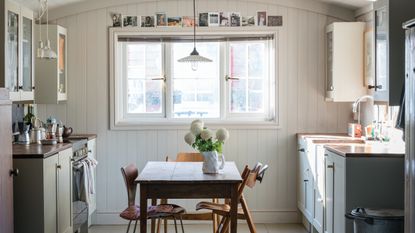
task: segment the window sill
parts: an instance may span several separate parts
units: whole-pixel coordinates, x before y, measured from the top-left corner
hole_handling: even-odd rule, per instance
[[[194,119],[190,119],[176,120],[174,122],[166,120],[160,120],[156,121],[151,119],[147,121],[142,120],[128,121],[121,121],[111,124],[110,130],[119,131],[125,131],[148,130],[189,130],[190,124]],[[217,129],[223,127],[229,129],[261,129],[276,130],[281,128],[276,121],[271,121],[267,122],[263,121],[256,121],[234,120],[216,120],[202,119],[209,128]]]

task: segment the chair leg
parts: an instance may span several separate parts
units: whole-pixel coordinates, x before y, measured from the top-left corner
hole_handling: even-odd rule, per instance
[[[256,228],[251,215],[245,199],[243,195],[242,195],[240,199],[240,201],[244,214],[246,220],[251,233],[257,233]]]
[[[151,221],[151,233],[155,233],[155,229],[156,219],[152,218]],[[151,205],[154,206],[158,205],[157,204],[157,199],[154,199],[154,197],[151,201]]]
[[[173,216],[175,229],[175,233],[178,233],[177,226],[176,218],[177,217]]]
[[[168,220],[166,219],[164,219],[164,233],[169,233],[167,232],[168,230]]]
[[[160,233],[161,222],[161,218],[158,218],[157,221],[157,228],[156,232],[159,233]]]
[[[228,217],[224,217],[225,219],[225,223],[224,221],[223,227],[220,232],[221,233],[227,233],[229,230],[230,218]]]
[[[219,222],[216,214],[212,212],[212,219],[213,233],[215,233],[217,228],[218,228],[218,222]],[[212,199],[213,204],[214,203],[218,203],[218,199],[217,198],[213,198],[215,199]]]
[[[130,220],[128,224],[127,230],[126,233],[128,233],[130,228],[131,222],[133,221]]]
[[[225,222],[225,219],[227,218],[223,217],[222,218],[217,228],[215,233],[220,233],[221,229],[222,229]]]
[[[179,215],[179,218],[182,230],[182,233],[186,233],[184,231],[184,227],[182,217],[182,215]]]
[[[139,220],[136,220],[134,228],[133,233],[137,232],[136,231],[137,224]]]

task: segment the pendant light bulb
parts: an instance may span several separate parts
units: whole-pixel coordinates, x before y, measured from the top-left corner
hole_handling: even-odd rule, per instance
[[[198,62],[193,61],[192,63],[191,61],[191,68],[193,71],[197,71],[198,67]]]

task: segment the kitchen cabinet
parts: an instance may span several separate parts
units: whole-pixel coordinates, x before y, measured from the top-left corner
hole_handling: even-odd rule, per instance
[[[357,207],[403,208],[404,182],[404,150],[399,155],[379,154],[368,156],[340,154],[330,151],[328,147],[351,145],[352,151],[357,151],[358,147],[366,147],[363,142],[349,137],[336,135],[316,135],[298,134],[298,156],[297,206],[302,215],[307,228],[311,228],[312,232],[327,233],[344,233],[353,232],[353,224],[344,217],[346,213]],[[373,149],[368,150],[376,154]]]
[[[67,29],[58,25],[49,25],[49,37],[51,48],[57,55],[57,59],[44,59],[36,58],[35,62],[36,80],[36,84],[35,103],[44,104],[56,104],[67,100]],[[41,33],[45,36],[47,31],[45,25],[36,25],[36,34]]]
[[[72,149],[70,148],[46,158],[16,158],[13,160],[15,168],[19,169],[20,173],[15,179],[14,183],[15,197],[14,201],[15,217],[15,233],[37,232],[50,233],[72,233],[72,163]]]
[[[326,101],[341,102],[353,102],[358,98],[366,94],[367,90],[364,83],[364,64],[363,60],[364,44],[364,32],[365,24],[361,22],[335,22],[326,27],[327,59],[326,86]]]
[[[7,0],[0,3],[0,16],[4,19],[4,23],[0,26],[0,43],[6,45],[0,47],[0,49],[4,57],[3,61],[0,65],[0,72],[4,75],[0,75],[0,86],[6,88],[10,91],[10,97],[12,101],[17,101],[32,102],[34,99],[34,82],[33,49],[33,11],[29,10],[18,4]]]
[[[18,175],[17,171],[12,170],[12,142],[11,138],[12,132],[11,125],[12,127],[12,111],[11,102],[9,99],[8,89],[0,88],[0,149],[0,215],[0,233],[13,233],[13,175]]]
[[[387,0],[378,0],[373,3],[374,11],[375,56],[375,76],[374,85],[369,85],[369,89],[374,89],[374,96],[376,101],[387,102],[392,106],[396,106],[400,104],[400,99],[405,77],[405,32],[402,28],[402,23],[407,21],[413,18],[413,9],[415,9],[415,1],[411,0],[403,0],[399,1]]]

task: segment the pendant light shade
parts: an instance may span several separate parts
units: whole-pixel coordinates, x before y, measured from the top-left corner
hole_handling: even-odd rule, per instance
[[[48,14],[48,0],[39,0],[40,7],[39,8],[38,23],[39,21],[39,42],[37,50],[37,58],[42,59],[56,59],[57,55],[55,51],[53,51],[50,45],[49,35]],[[42,32],[41,30],[42,18],[45,13],[46,13],[46,38],[47,38],[44,42],[42,39]]]
[[[193,0],[193,11],[194,15],[193,32],[193,38],[194,48],[190,55],[185,57],[178,60],[178,62],[189,63],[191,63],[191,66],[192,70],[196,71],[198,67],[198,63],[212,62],[212,60],[203,56],[199,55],[199,53],[196,48],[196,19],[195,0]]]

